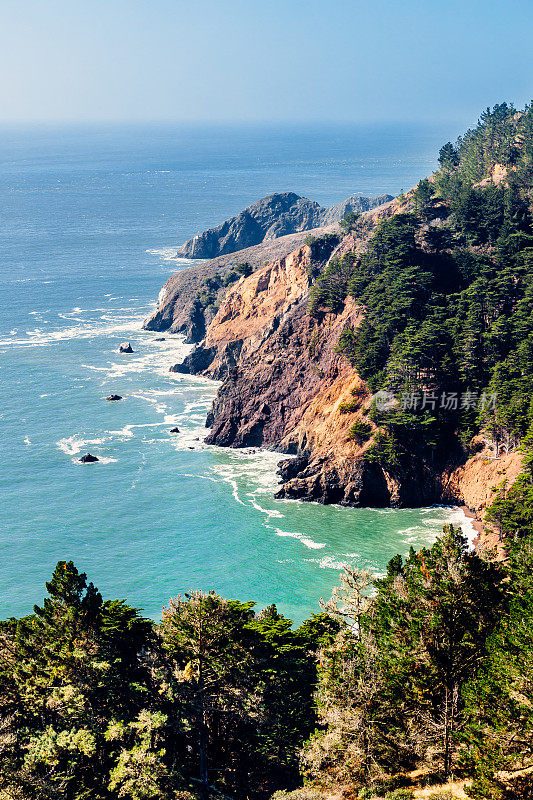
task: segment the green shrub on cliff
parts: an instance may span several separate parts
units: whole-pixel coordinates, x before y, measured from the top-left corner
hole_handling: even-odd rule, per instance
[[[362,420],[356,420],[350,427],[348,432],[349,438],[355,441],[360,444],[368,440],[370,437],[372,430],[372,426]]]

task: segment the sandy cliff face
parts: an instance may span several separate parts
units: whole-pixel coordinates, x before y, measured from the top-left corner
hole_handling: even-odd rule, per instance
[[[303,245],[309,232],[292,234],[233,253],[208,260],[175,273],[167,280],[160,293],[156,311],[145,321],[144,326],[147,330],[162,331],[169,330],[176,333],[184,333],[189,344],[199,342],[205,337],[206,331],[214,315],[213,308],[204,306],[201,299],[206,287],[206,283],[217,276],[224,277],[238,264],[248,263],[253,270],[257,270],[265,264],[281,258]],[[214,299],[218,300],[225,295],[228,287],[222,287],[214,292]],[[320,235],[332,231],[332,226],[313,230],[313,235]]]
[[[284,482],[277,496],[351,505],[400,506],[431,502],[440,496],[440,487],[427,466],[414,460],[408,474],[403,478],[390,476],[380,468],[365,461],[364,454],[370,443],[358,444],[350,438],[349,427],[369,408],[371,397],[362,380],[334,349],[346,324],[357,328],[362,318],[362,310],[349,298],[341,315],[326,314],[320,323],[308,316],[310,248],[305,245],[292,253],[239,280],[225,295],[201,345],[176,370],[209,376],[223,381],[208,420],[211,430],[206,442],[224,446],[269,446],[299,457],[280,464]],[[354,395],[361,399],[356,410],[343,414],[342,406],[354,402]]]
[[[307,245],[302,245],[271,260],[225,290],[218,309],[206,328],[204,339],[183,363],[173,369],[223,380],[207,421],[211,429],[206,442],[223,446],[267,446],[296,457],[280,462],[281,486],[276,496],[357,506],[414,506],[442,502],[465,504],[481,518],[493,498],[495,489],[505,478],[511,484],[520,470],[520,458],[516,453],[493,460],[486,449],[462,464],[457,452],[445,454],[438,464],[426,462],[414,449],[409,462],[392,474],[364,458],[372,439],[361,445],[351,438],[348,430],[356,420],[363,417],[367,423],[371,396],[363,381],[335,348],[345,325],[359,326],[364,312],[349,297],[341,314],[324,314],[319,322],[307,314],[311,282],[309,277],[313,250]],[[368,214],[368,236],[381,219],[402,210],[396,200]],[[332,256],[366,247],[364,238],[356,241],[350,233],[340,242]]]
[[[280,318],[307,293],[310,285],[308,274],[311,258],[310,248],[305,245],[292,253],[267,265],[247,278],[241,280],[225,294],[217,313],[208,329],[205,341],[205,347],[211,347],[238,340],[252,339],[275,320]]]

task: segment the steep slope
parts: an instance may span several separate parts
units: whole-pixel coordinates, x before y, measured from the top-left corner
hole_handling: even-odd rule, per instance
[[[207,423],[212,428],[206,442],[226,446],[267,446],[297,457],[281,463],[282,485],[277,496],[354,505],[401,506],[453,501],[466,504],[482,516],[501,482],[513,482],[520,468],[519,444],[532,420],[528,389],[533,385],[532,248],[530,191],[531,183],[531,114],[517,115],[499,108],[459,142],[457,150],[450,143],[440,150],[441,170],[405,195],[352,221],[348,233],[316,232],[307,243],[239,278],[220,291],[202,342],[176,371],[197,373],[223,380]],[[380,406],[374,396],[378,388],[392,398],[390,405]]]
[[[303,244],[306,238],[311,234],[320,236],[334,229],[330,227],[288,235],[233,253],[215,258],[187,268],[175,273],[167,280],[160,293],[156,311],[145,321],[144,326],[147,330],[180,332],[185,334],[188,342],[199,342],[205,335],[207,327],[216,312],[216,305],[228,289],[227,276],[238,278],[235,268],[242,264],[248,265],[252,271],[269,262],[281,258]]]

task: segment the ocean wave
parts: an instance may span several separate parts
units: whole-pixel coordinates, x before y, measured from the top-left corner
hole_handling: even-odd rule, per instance
[[[0,346],[21,348],[30,347],[40,347],[71,340],[91,339],[119,333],[135,332],[140,330],[144,317],[139,316],[138,320],[120,321],[105,325],[94,321],[86,322],[80,325],[45,331],[39,328],[25,331],[26,338],[19,337],[0,340]]]
[[[316,563],[322,569],[327,569],[344,570],[346,563],[341,561],[336,560],[334,556],[329,555],[323,557],[320,559],[305,559],[306,562],[311,563]]]
[[[325,547],[327,543],[318,543],[302,534],[298,532],[288,531],[281,530],[280,528],[272,528],[277,536],[284,538],[293,538],[299,540],[302,544],[310,549],[321,549]]]
[[[165,262],[171,261],[174,265],[179,266],[184,269],[190,266],[196,265],[204,262],[207,259],[190,259],[178,255],[177,247],[170,247],[166,248],[155,248],[146,250],[147,253],[158,257]]]
[[[56,442],[57,447],[68,456],[74,456],[79,454],[82,450],[86,450],[92,446],[98,446],[110,441],[115,440],[124,441],[133,437],[132,425],[126,425],[118,431],[106,431],[102,436],[87,436],[84,434],[75,434],[69,437],[65,437]]]

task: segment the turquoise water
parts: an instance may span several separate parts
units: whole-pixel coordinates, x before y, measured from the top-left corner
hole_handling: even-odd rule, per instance
[[[214,589],[227,596],[256,600],[260,606],[273,602],[297,620],[318,609],[318,598],[328,596],[343,563],[350,561],[381,571],[391,555],[433,541],[445,520],[463,521],[461,511],[443,508],[394,511],[345,509],[274,500],[276,453],[216,449],[203,445],[205,415],[217,389],[212,382],[169,373],[169,367],[188,351],[179,336],[159,337],[140,328],[168,274],[187,264],[168,260],[169,250],[199,230],[217,222],[271,191],[290,189],[329,205],[355,192],[375,194],[405,189],[434,167],[434,153],[455,131],[384,128],[323,128],[70,128],[39,130],[4,129],[0,133],[0,388],[1,398],[0,617],[27,613],[42,599],[44,584],[58,559],[73,559],[106,596],[124,597],[156,618],[168,597],[193,588]],[[88,449],[102,460],[84,467],[76,461]],[[118,345],[125,340],[133,342],[134,356],[118,355]],[[106,403],[109,393],[124,395],[120,403]],[[181,434],[169,434],[175,424]]]

